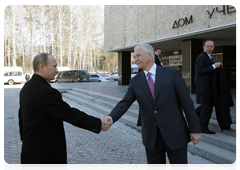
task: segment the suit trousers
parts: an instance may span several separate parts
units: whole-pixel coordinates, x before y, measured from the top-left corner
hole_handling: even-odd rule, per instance
[[[146,151],[147,159],[148,164],[166,164],[166,152],[169,159],[169,162],[172,164],[186,164],[188,163],[187,156],[187,145],[179,149],[173,150],[170,149],[165,142],[158,127],[156,127],[157,129],[157,137],[155,147],[152,149],[145,147]]]
[[[202,106],[199,118],[201,126],[201,130],[203,131],[205,130],[209,130],[208,127],[209,122],[212,114],[213,103],[212,94],[198,94],[200,98],[201,104],[201,108]]]

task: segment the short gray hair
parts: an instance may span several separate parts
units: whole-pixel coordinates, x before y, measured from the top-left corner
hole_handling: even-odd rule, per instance
[[[48,65],[49,61],[48,56],[52,54],[46,53],[40,53],[38,54],[34,57],[33,63],[33,67],[34,73],[38,72],[39,70],[39,66],[42,62],[44,65]]]
[[[142,48],[144,53],[146,54],[151,53],[152,54],[152,58],[155,63],[155,56],[154,49],[151,45],[147,44],[142,44],[144,43],[138,45],[134,48],[134,52],[137,48],[141,48],[140,47]]]

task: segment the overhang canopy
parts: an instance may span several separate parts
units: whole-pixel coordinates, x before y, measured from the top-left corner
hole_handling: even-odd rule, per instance
[[[182,48],[182,42],[183,40],[192,39],[197,39],[206,40],[210,39],[214,41],[215,42],[215,46],[226,45],[236,45],[236,23],[237,22],[233,23],[216,27],[210,28],[205,29],[187,33],[176,35],[170,37],[166,37],[159,39],[143,42],[141,43],[146,43],[152,45],[155,49],[158,47],[162,49],[162,51],[170,51],[181,50]],[[129,51],[133,52],[134,51],[134,47],[138,45],[139,43],[138,44],[134,44],[127,46],[118,47],[113,49],[107,50],[105,51],[110,52]]]

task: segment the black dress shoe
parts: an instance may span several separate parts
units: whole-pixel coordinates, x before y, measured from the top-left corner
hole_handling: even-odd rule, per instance
[[[140,122],[137,122],[137,125],[138,127],[142,125],[141,124]]]
[[[213,131],[207,130],[203,130],[202,133],[209,134],[217,134]]]

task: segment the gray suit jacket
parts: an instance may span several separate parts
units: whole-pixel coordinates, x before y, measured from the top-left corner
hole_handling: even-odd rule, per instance
[[[200,124],[194,107],[193,102],[190,97],[184,81],[182,77],[178,71],[174,68],[163,67],[157,66],[155,84],[155,89],[154,94],[155,98],[153,101],[147,82],[144,72],[141,72],[131,79],[129,87],[127,92],[124,97],[115,107],[109,115],[113,120],[115,122],[124,114],[135,100],[137,100],[139,104],[140,108],[142,127],[142,134],[143,144],[148,148],[152,149],[155,147],[157,124],[165,141],[169,148],[173,149],[177,149],[182,147],[187,144],[190,140],[190,133],[200,133],[201,131]],[[183,109],[186,116],[186,121],[182,110]]]

